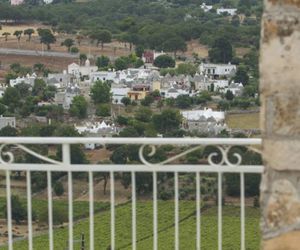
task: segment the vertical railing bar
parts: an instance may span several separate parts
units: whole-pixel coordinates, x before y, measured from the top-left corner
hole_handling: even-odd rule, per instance
[[[115,250],[115,201],[114,184],[114,173],[112,170],[110,173],[110,190],[111,208],[111,250]]]
[[[198,171],[196,174],[196,210],[196,249],[199,250],[201,249],[201,213],[201,189],[200,178],[200,174]]]
[[[157,204],[157,172],[153,172],[153,249],[156,250],[158,249],[158,238],[157,233],[158,229],[157,224],[158,226],[158,219],[157,215],[158,211]]]
[[[6,172],[6,187],[7,205],[7,218],[8,236],[8,244],[9,250],[13,250],[13,245],[12,228],[12,214],[11,197],[11,187],[10,176],[10,172],[8,169]]]
[[[68,204],[69,212],[68,210],[69,218],[69,225],[68,229],[69,233],[69,239],[68,250],[73,250],[73,192],[72,177],[72,173],[70,169],[68,172]],[[70,145],[68,144],[64,144],[62,145],[63,159],[63,164],[64,164],[69,168],[71,163],[70,152]]]
[[[49,249],[52,250],[54,249],[53,244],[53,211],[52,206],[53,208],[52,199],[52,187],[51,176],[51,172],[49,171],[47,171],[47,179],[48,203],[48,215],[49,233]]]
[[[245,250],[245,182],[244,173],[240,173],[240,183],[241,201],[241,250]]]
[[[131,173],[132,181],[131,179],[132,183],[132,249],[135,250],[136,250],[136,181],[135,172],[133,172]]]
[[[175,250],[179,250],[179,198],[178,181],[178,172],[176,172],[174,173],[175,181],[174,179],[175,189]]]
[[[93,172],[91,171],[89,171],[89,206],[90,224],[90,250],[94,250],[94,196],[93,179]]]
[[[33,249],[32,232],[32,208],[31,191],[31,172],[29,171],[28,170],[26,174],[27,190],[27,211],[28,229],[28,249],[31,250]]]
[[[218,174],[218,250],[222,250],[222,174],[220,171]]]

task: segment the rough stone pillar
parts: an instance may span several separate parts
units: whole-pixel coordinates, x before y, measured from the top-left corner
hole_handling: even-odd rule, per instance
[[[260,63],[261,82],[260,82],[262,106],[261,119],[261,125],[263,132],[263,155],[266,168],[261,185],[262,229],[263,238],[262,243],[262,250],[300,250],[300,244],[300,0],[265,0],[265,9],[262,24],[261,56]]]

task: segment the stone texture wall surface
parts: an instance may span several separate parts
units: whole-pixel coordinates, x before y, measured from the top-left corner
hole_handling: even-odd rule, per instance
[[[260,86],[262,106],[261,111],[261,126],[263,137],[263,157],[266,168],[261,185],[261,198],[262,216],[261,225],[263,237],[262,248],[266,250],[291,250],[300,249],[300,0],[265,0],[265,9],[262,21],[262,30],[260,67],[261,79]]]

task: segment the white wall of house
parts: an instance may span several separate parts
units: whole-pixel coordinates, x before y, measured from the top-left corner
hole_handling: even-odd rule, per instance
[[[224,64],[214,64],[210,63],[204,64],[206,63],[201,63],[199,67],[200,72],[206,75],[214,75],[225,76],[234,75],[236,71],[236,65],[230,64],[232,63]]]
[[[227,13],[232,16],[235,15],[236,15],[237,11],[237,9],[233,8],[219,8],[218,10],[217,8],[217,12],[216,10],[217,14],[221,15],[219,14]]]

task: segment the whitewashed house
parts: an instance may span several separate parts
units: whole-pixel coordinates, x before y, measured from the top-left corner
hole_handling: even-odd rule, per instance
[[[113,87],[111,88],[112,96],[112,103],[121,104],[123,103],[121,102],[122,98],[127,97],[128,97],[128,92],[132,89],[125,87]]]
[[[14,127],[15,129],[16,125],[16,118],[14,117],[3,117],[1,114],[0,119],[0,129],[1,129],[7,126]]]
[[[103,81],[111,81],[117,83],[119,83],[119,71],[118,73],[114,71],[99,71],[95,72],[92,72],[90,75],[90,79],[92,83],[93,83],[100,80]]]
[[[169,89],[163,89],[160,91],[161,95],[165,98],[172,98],[176,99],[178,96],[183,95],[188,95],[190,94],[188,90],[179,89],[171,88]]]
[[[24,3],[24,0],[12,0],[10,1],[11,5],[15,6],[20,5]]]
[[[91,123],[93,122],[88,122],[82,126],[74,125],[75,129],[77,130],[79,134],[89,137],[104,137],[111,136],[117,132],[117,129],[115,125],[113,124],[105,123],[103,120],[100,124],[100,122]],[[85,149],[93,150],[98,147],[102,145],[100,144],[91,143],[88,143],[84,144]]]
[[[224,88],[224,89],[221,90],[221,92],[226,93],[228,89],[229,90],[233,93],[234,96],[241,96],[243,92],[244,88],[243,84],[242,83],[238,83],[232,82],[229,86]]]
[[[32,75],[28,74],[24,77],[18,77],[15,79],[11,79],[9,82],[9,83],[11,87],[15,87],[18,84],[23,83],[28,84],[32,86],[34,85],[35,80],[37,77],[37,76],[34,72]]]
[[[47,84],[56,86],[58,88],[62,88],[67,87],[69,83],[70,83],[72,79],[72,75],[68,74],[66,70],[64,70],[63,73],[52,73],[48,74],[46,81]]]
[[[211,5],[206,5],[206,3],[202,3],[200,7],[201,7],[201,8],[204,12],[208,12],[214,7]]]
[[[91,67],[90,62],[88,58],[85,62],[84,66],[81,66],[75,63],[68,65],[68,74],[74,75],[77,79],[78,78],[82,76],[89,76],[90,78],[91,73],[95,72],[99,69],[98,68],[97,66],[92,66]]]
[[[199,67],[200,72],[205,75],[216,77],[224,76],[229,77],[234,76],[236,72],[237,68],[236,65],[230,64],[232,63],[225,64],[221,64],[205,63],[201,63]]]
[[[70,107],[72,103],[74,97],[80,95],[80,90],[77,84],[73,85],[69,84],[69,86],[64,90],[66,91],[57,92],[55,95],[54,101],[56,105],[62,106],[63,108],[67,110],[71,108]]]
[[[227,125],[225,123],[225,113],[223,112],[218,111],[214,111],[211,109],[206,109],[202,110],[197,110],[181,111],[181,113],[184,119],[183,120],[183,128],[190,131],[198,132],[207,134],[211,135],[215,135],[219,134],[222,130],[227,129]]]
[[[236,15],[237,11],[237,9],[235,8],[218,8],[216,11],[218,15],[220,15],[224,13],[226,13],[232,16]]]

